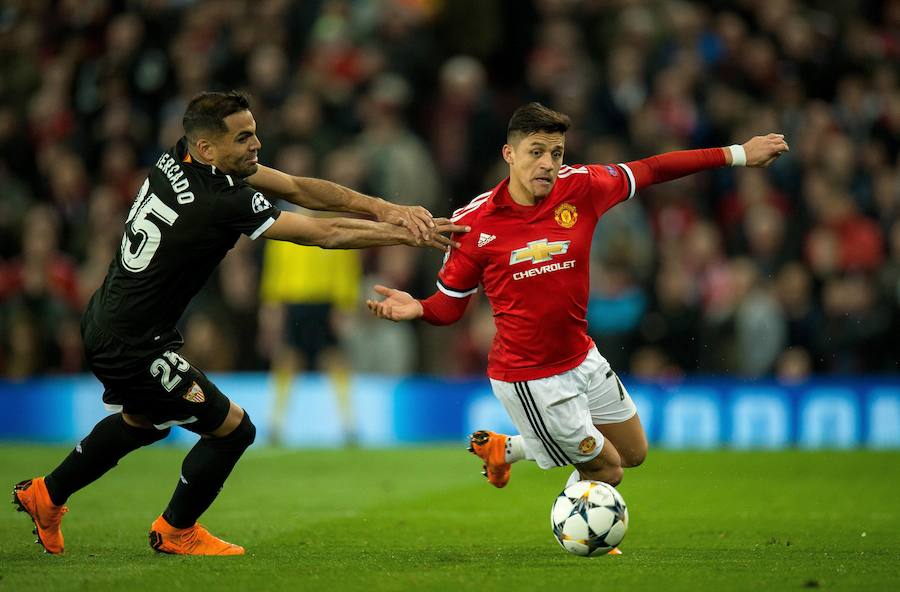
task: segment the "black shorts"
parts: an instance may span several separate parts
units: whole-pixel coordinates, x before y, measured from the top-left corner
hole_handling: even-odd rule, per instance
[[[303,353],[305,357],[309,368],[316,368],[318,364],[318,359],[322,351],[337,344],[337,339],[331,322],[332,305],[327,303],[317,304],[294,304],[288,303],[286,307],[285,316],[285,340],[287,344]]]
[[[201,372],[175,352],[184,344],[180,334],[174,329],[167,335],[162,335],[155,345],[147,346],[130,345],[93,322],[86,321],[81,325],[86,358],[91,369],[104,386],[103,401],[110,410],[120,410],[126,413],[144,415],[160,430],[176,424],[200,434],[213,431],[224,422],[230,407],[230,400]]]

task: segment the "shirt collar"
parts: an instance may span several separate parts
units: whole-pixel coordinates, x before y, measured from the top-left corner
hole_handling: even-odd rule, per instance
[[[532,206],[527,206],[516,203],[512,198],[509,192],[509,183],[510,179],[508,176],[492,189],[491,194],[486,205],[489,211],[501,209],[507,209],[527,216],[535,214],[543,209],[543,208],[550,200],[556,189],[555,186],[549,195],[539,203]]]

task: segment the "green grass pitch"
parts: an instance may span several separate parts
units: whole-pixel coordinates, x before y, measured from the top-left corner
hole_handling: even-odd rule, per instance
[[[628,470],[620,489],[629,507],[631,523],[619,557],[580,558],[563,552],[550,533],[549,507],[570,472],[566,468],[543,472],[529,462],[515,465],[509,487],[496,491],[478,473],[481,465],[460,446],[389,450],[300,451],[254,448],[242,459],[214,506],[201,520],[214,533],[248,548],[247,556],[232,558],[177,557],[154,554],[147,544],[148,525],[161,512],[177,480],[183,449],[158,446],[132,454],[102,480],[72,497],[64,524],[66,554],[50,557],[33,544],[29,521],[9,504],[0,515],[0,590],[139,590],[143,591],[286,590],[644,590],[900,590],[900,452],[654,452],[643,467]],[[48,471],[68,452],[67,448],[0,444],[0,476],[8,492],[16,481]]]

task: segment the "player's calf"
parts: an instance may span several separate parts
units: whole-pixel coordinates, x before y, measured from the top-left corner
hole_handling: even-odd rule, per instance
[[[200,516],[212,503],[221,489],[225,481],[243,453],[255,440],[256,430],[248,415],[243,412],[240,422],[228,435],[220,437],[202,437],[186,456],[182,465],[182,472],[171,500],[163,515],[166,521],[175,528],[191,528]]]

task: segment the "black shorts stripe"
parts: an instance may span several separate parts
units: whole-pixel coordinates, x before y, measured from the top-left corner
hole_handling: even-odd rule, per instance
[[[613,374],[615,378],[619,393],[620,397],[620,401],[624,401],[625,395],[624,387],[623,386],[620,379],[619,380],[618,376],[613,373]]]
[[[565,453],[561,446],[559,446],[551,436],[538,410],[529,386],[527,382],[523,382],[523,386],[527,393],[527,397],[531,402],[534,407],[536,416],[547,436],[549,442],[554,446],[555,446],[562,458],[566,460],[568,464],[575,464]]]
[[[533,411],[526,396],[522,383],[513,383],[516,393],[525,412],[528,420],[532,428],[537,436],[541,441],[551,459],[558,466],[564,466],[565,464],[555,452],[554,448],[549,444],[545,436],[540,429],[533,415]]]

